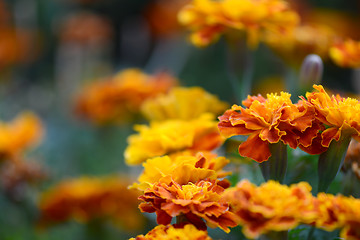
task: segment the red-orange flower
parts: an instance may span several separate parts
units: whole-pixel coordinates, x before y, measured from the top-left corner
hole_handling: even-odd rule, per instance
[[[177,80],[171,76],[165,73],[163,73],[152,76],[146,74],[137,69],[127,69],[106,80],[97,82],[94,83],[85,88],[78,98],[76,105],[76,110],[78,114],[98,124],[123,122],[134,116],[135,114],[139,113],[141,105],[146,99],[156,96],[160,93],[165,93],[172,87],[177,84]]]
[[[202,219],[206,220],[207,224],[211,227],[219,227],[228,233],[231,230],[228,228],[236,226],[236,216],[232,213],[228,211],[228,205],[225,201],[221,200],[220,195],[229,185],[229,181],[209,180],[201,180],[195,183],[190,183],[183,185],[181,185],[175,182],[169,177],[164,177],[158,182],[154,184],[149,188],[145,190],[143,195],[138,198],[144,202],[139,205],[139,207],[142,212],[156,212],[157,216],[157,223],[166,225],[170,223],[173,217],[181,216],[185,217],[187,221],[193,224],[199,229],[206,229],[206,226]]]
[[[221,134],[228,138],[237,135],[249,135],[248,139],[239,146],[239,151],[240,155],[251,158],[259,162],[266,161],[271,155],[269,144],[277,143],[280,141],[294,148],[301,146],[305,148],[310,147],[319,130],[320,126],[313,123],[314,119],[314,110],[310,107],[303,105],[301,100],[298,104],[293,104],[290,99],[290,94],[282,92],[280,95],[274,94],[268,94],[266,99],[260,95],[256,97],[250,97],[242,103],[247,107],[245,108],[240,106],[234,105],[221,116],[219,118],[220,122],[218,125]]]

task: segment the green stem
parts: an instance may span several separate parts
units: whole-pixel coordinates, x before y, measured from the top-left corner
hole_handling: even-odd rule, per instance
[[[241,88],[241,93],[240,95],[242,99],[246,99],[249,94],[251,94],[252,85],[252,81],[254,73],[255,63],[255,56],[254,52],[249,49],[247,49],[245,56],[245,67],[243,71],[243,74],[241,82],[242,87]]]
[[[272,180],[278,181],[279,183],[283,183],[287,167],[287,145],[286,145],[281,142],[277,142],[279,143],[271,144],[269,145],[271,153],[272,154],[268,160],[263,162],[259,164],[261,171],[265,181]]]
[[[287,240],[288,238],[288,231],[271,231],[265,234],[262,234],[259,238],[259,240]]]
[[[107,239],[108,235],[108,233],[106,229],[105,223],[103,219],[92,219],[94,220],[90,220],[85,226],[85,229],[84,240],[90,240]]]
[[[237,45],[229,45],[227,51],[227,56],[226,67],[230,83],[234,92],[235,97],[238,104],[241,104],[242,100],[246,99],[247,95],[251,94],[252,82],[254,71],[255,64],[254,51],[248,49],[245,42],[241,44]]]
[[[346,154],[351,138],[352,137],[345,137],[337,141],[333,140],[330,144],[328,149],[325,153],[320,154],[318,164],[318,192],[327,192],[328,188],[332,182],[335,178],[343,163],[345,158]]]

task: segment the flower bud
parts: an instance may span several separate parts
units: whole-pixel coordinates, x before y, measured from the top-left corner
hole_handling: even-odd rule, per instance
[[[314,54],[309,54],[304,60],[301,67],[300,74],[300,83],[302,87],[302,88],[306,88],[310,87],[314,84],[318,84],[322,81],[321,80],[323,72],[323,64],[322,60],[319,56]]]

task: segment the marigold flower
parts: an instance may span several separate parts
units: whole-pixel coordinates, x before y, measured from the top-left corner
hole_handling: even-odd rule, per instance
[[[240,106],[234,105],[221,116],[219,118],[220,121],[218,125],[221,134],[228,138],[237,135],[249,135],[248,139],[239,146],[239,151],[240,155],[251,158],[260,163],[267,160],[271,155],[269,144],[277,143],[280,141],[289,145],[292,149],[300,146],[305,149],[310,147],[320,128],[319,124],[313,124],[314,116],[314,110],[310,107],[304,105],[301,100],[297,105],[291,102],[289,93],[281,92],[280,95],[274,94],[268,94],[266,99],[260,95],[256,97],[249,96],[247,100],[243,101],[246,108]],[[315,152],[320,150],[310,148],[309,151]]]
[[[218,130],[212,114],[205,114],[196,119],[188,121],[182,120],[170,120],[162,122],[151,122],[150,126],[144,125],[136,125],[134,129],[140,133],[128,136],[128,142],[129,144],[124,153],[126,164],[133,165],[139,164],[149,158],[166,155],[172,153],[185,150],[204,151],[210,151],[221,145],[224,139],[220,135]]]
[[[127,189],[130,182],[128,178],[114,177],[95,178],[83,177],[78,179],[68,180],[60,183],[49,190],[42,195],[39,205],[41,213],[40,226],[47,226],[53,224],[60,223],[72,219],[82,222],[87,222],[93,219],[100,218],[107,218],[111,220],[117,225],[124,227],[126,229],[133,229],[140,228],[143,222],[143,218],[137,208],[138,203],[137,198],[140,194],[136,191]]]
[[[95,82],[87,87],[83,91],[79,96],[76,105],[76,110],[78,114],[98,124],[122,122],[132,117],[140,111],[141,104],[147,99],[158,95],[158,94],[167,92],[170,88],[177,84],[177,80],[165,73],[163,73],[153,76],[148,75],[137,69],[127,69],[104,81]]]
[[[146,100],[142,106],[142,111],[145,116],[150,120],[161,121],[169,119],[176,119],[191,120],[200,117],[204,113],[212,113],[217,115],[225,110],[228,106],[228,104],[224,102],[219,100],[216,96],[211,94],[207,92],[203,89],[199,87],[192,87],[188,88],[182,87],[175,87],[169,91],[167,95],[160,95],[157,97],[152,99]]]
[[[328,231],[332,231],[339,228],[342,228],[340,235],[341,238],[355,240],[359,240],[360,238],[359,225],[360,227],[360,215],[359,211],[360,205],[360,200],[352,197],[345,197],[341,195],[335,196],[330,194],[320,193],[317,197],[317,217],[315,223],[317,227],[324,229]]]
[[[338,95],[330,97],[321,85],[314,85],[313,87],[318,91],[306,94],[307,99],[307,103],[309,103],[315,108],[316,112],[315,117],[320,121],[328,127],[321,133],[322,139],[321,143],[323,147],[328,147],[333,139],[334,140],[338,141],[342,138],[346,138],[352,136],[356,137],[360,137],[360,104],[358,100],[351,98],[343,98]]]
[[[34,146],[40,142],[44,134],[44,130],[41,122],[39,118],[34,114],[30,112],[25,112],[18,115],[15,119],[8,123],[4,122],[0,122],[0,160],[9,159],[16,160],[17,156],[28,148]]]
[[[211,240],[212,238],[208,236],[208,235],[207,231],[198,230],[194,225],[190,224],[186,224],[183,228],[177,228],[171,225],[158,225],[144,236],[145,235],[140,235],[135,238],[131,238],[130,240],[172,240],[176,239],[189,240]]]
[[[269,231],[284,231],[295,227],[301,223],[311,223],[316,215],[314,210],[313,197],[311,193],[311,186],[305,182],[298,183],[290,186],[282,185],[274,181],[269,181],[258,187],[251,183],[247,180],[243,180],[235,187],[225,190],[222,199],[231,205],[230,211],[234,212],[239,218],[239,225],[241,225],[245,236],[249,238],[256,238],[260,235]]]
[[[335,63],[341,67],[358,68],[360,67],[360,42],[349,39],[348,40],[335,44],[330,48],[329,52],[330,56]]]
[[[220,198],[221,194],[225,188],[229,187],[229,182],[225,180],[201,180],[194,183],[189,182],[188,184],[180,185],[169,176],[160,179],[160,181],[154,184],[143,192],[145,193],[138,198],[144,202],[139,205],[140,210],[143,212],[156,212],[158,224],[170,224],[172,218],[178,216],[185,216],[188,222],[192,223],[199,229],[206,230],[206,226],[202,219],[206,220],[207,224],[211,227],[219,227],[226,232],[230,231],[229,227],[232,227],[236,226],[236,216],[232,213],[228,211],[228,204]]]
[[[219,1],[205,0],[195,0],[190,4],[185,6],[179,14],[179,21],[186,26],[190,28],[194,32],[191,37],[191,41],[198,46],[205,46],[214,41],[222,34],[229,30],[239,30],[247,33],[248,37],[248,44],[252,47],[256,46],[264,33],[268,31],[275,31],[279,33],[285,34],[294,28],[298,24],[299,18],[297,14],[291,10],[287,2],[282,0],[223,0]]]
[[[157,157],[150,159],[143,163],[144,171],[138,178],[138,182],[132,185],[140,190],[144,190],[152,184],[159,181],[162,177],[171,176],[174,181],[181,185],[186,184],[190,182],[194,183],[200,180],[207,179],[215,179],[224,177],[229,173],[223,171],[223,167],[229,163],[230,161],[223,157],[217,157],[215,154],[198,152],[195,157],[195,155],[188,152],[184,152],[173,156],[169,156]]]

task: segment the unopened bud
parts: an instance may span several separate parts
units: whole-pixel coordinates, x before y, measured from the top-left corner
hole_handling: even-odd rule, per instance
[[[314,84],[320,84],[323,73],[323,64],[322,60],[319,56],[314,54],[309,54],[304,60],[301,67],[300,74],[300,85],[306,88],[309,86],[311,87]]]

